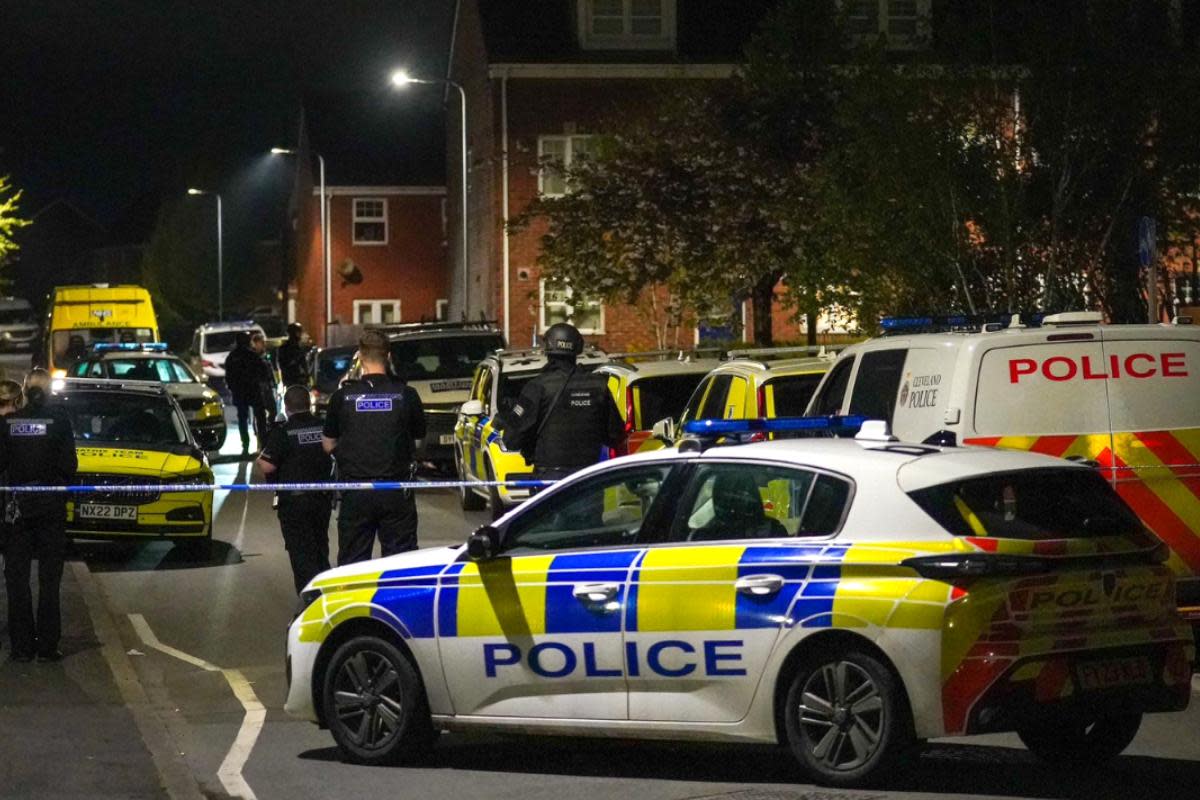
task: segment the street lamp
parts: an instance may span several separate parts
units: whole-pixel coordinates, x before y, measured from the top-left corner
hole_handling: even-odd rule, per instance
[[[217,270],[218,292],[218,320],[223,320],[224,316],[223,311],[223,224],[222,201],[220,193],[196,188],[188,188],[186,194],[195,196],[204,195],[214,195],[216,199],[217,219]]]
[[[325,311],[324,342],[325,346],[329,346],[329,327],[332,321],[332,289],[331,266],[331,246],[329,232],[329,216],[326,197],[325,170],[325,162],[321,154],[316,154],[319,163],[320,207],[322,242],[322,259],[325,283]],[[273,147],[270,152],[276,155],[298,155],[298,151],[290,148]]]
[[[405,70],[396,70],[391,75],[391,82],[395,88],[402,90],[411,85],[438,85],[449,86],[457,89],[460,97],[461,117],[461,205],[463,296],[463,317],[469,318],[468,308],[469,302],[469,248],[468,225],[468,162],[467,107],[465,91],[460,83],[447,79],[425,79],[412,77]]]

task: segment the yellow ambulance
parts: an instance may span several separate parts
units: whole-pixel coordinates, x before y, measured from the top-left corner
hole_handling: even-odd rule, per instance
[[[87,355],[91,346],[96,343],[143,343],[160,341],[158,324],[149,292],[142,287],[127,285],[92,284],[57,287],[53,290],[45,330],[44,349],[41,354],[43,365],[56,377],[65,377],[67,369],[73,362]]]

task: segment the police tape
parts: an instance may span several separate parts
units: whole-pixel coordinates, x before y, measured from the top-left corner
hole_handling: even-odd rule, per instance
[[[416,490],[501,487],[510,488],[543,488],[553,485],[557,481],[547,480],[481,481],[475,480],[412,481],[319,482],[315,483],[246,483],[206,484],[202,483],[34,485],[0,486],[0,492],[37,494],[52,493],[84,494],[89,493],[128,494],[222,491],[263,492],[372,491]]]

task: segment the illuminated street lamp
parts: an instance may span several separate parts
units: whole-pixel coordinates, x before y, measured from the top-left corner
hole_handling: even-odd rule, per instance
[[[316,154],[319,164],[319,177],[320,209],[322,244],[322,256],[325,290],[325,346],[329,346],[329,327],[332,321],[331,246],[329,232],[329,212],[326,195],[325,170],[325,162],[321,154]],[[298,155],[297,149],[274,147],[270,152],[276,155]]]
[[[195,196],[204,195],[212,195],[216,197],[217,222],[217,271],[218,293],[218,320],[223,320],[223,223],[222,200],[220,193],[194,188],[188,188],[186,194]]]
[[[438,85],[449,86],[457,89],[460,97],[461,119],[461,205],[463,296],[463,317],[469,318],[468,308],[469,294],[468,282],[469,278],[468,204],[468,167],[467,108],[465,90],[459,83],[448,79],[425,79],[412,77],[405,70],[396,70],[391,75],[391,83],[396,88],[402,90],[412,85]]]

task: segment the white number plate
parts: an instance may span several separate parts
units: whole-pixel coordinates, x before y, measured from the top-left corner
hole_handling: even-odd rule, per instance
[[[443,434],[439,436],[439,445],[450,445],[454,444],[455,438],[454,434]]]
[[[136,522],[138,518],[138,511],[137,506],[108,505],[84,504],[76,507],[76,515],[78,519],[127,520]]]

